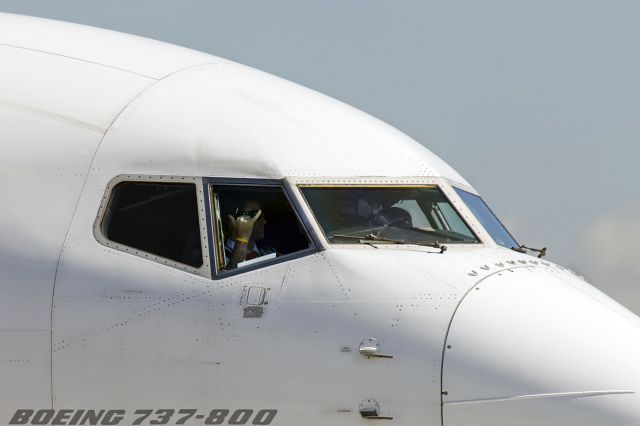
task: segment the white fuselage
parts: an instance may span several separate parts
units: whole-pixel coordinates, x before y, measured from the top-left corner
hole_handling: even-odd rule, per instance
[[[561,266],[498,246],[453,188],[477,193],[454,169],[406,135],[342,103],[267,74],[216,57],[136,37],[64,23],[0,14],[0,399],[0,424],[131,424],[153,410],[140,424],[204,424],[351,425],[373,423],[400,425],[640,425],[640,319]],[[299,189],[301,185],[380,186],[438,185],[479,240],[478,244],[450,245],[444,254],[431,247],[334,244],[327,240]],[[278,183],[292,200],[314,241],[313,249],[301,256],[227,276],[216,274],[209,179]],[[99,224],[115,183],[128,181],[193,183],[196,187],[205,258],[201,267],[187,267],[108,244]],[[385,419],[366,419],[359,412],[360,403],[375,399]],[[363,356],[360,346],[374,337],[387,357]],[[261,290],[260,315],[252,315],[251,289]]]

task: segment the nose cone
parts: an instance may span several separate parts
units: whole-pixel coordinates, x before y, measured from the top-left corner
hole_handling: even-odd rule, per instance
[[[465,296],[452,320],[447,339],[443,365],[443,410],[444,426],[497,426],[640,425],[640,320],[615,302],[580,279],[566,272],[539,268],[523,268],[497,273],[481,281]]]

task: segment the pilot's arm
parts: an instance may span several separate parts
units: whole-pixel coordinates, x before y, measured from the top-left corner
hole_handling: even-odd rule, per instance
[[[228,270],[236,268],[238,264],[245,261],[250,247],[252,248],[255,243],[251,239],[255,222],[259,219],[262,214],[260,209],[254,217],[244,216],[240,216],[236,218],[229,216],[232,229],[231,234],[234,242],[234,246],[229,258],[227,265]]]

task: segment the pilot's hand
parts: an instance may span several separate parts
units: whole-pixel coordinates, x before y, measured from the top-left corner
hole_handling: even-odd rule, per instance
[[[246,215],[235,218],[229,214],[229,220],[231,221],[232,229],[232,238],[235,240],[248,241],[251,237],[253,230],[254,225],[256,221],[260,218],[263,212],[260,209],[255,216],[251,217]]]

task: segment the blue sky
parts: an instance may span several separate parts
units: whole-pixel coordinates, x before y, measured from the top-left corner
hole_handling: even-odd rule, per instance
[[[450,2],[357,0],[292,1],[100,0],[0,0],[0,10],[87,24],[145,36],[201,50],[259,68],[347,102],[399,128],[445,159],[476,187],[520,242],[533,246],[549,246],[549,259],[567,265],[628,307],[640,314],[640,263],[635,260],[636,245],[640,238],[640,191],[637,174],[640,158],[640,48],[639,1],[454,1]]]

